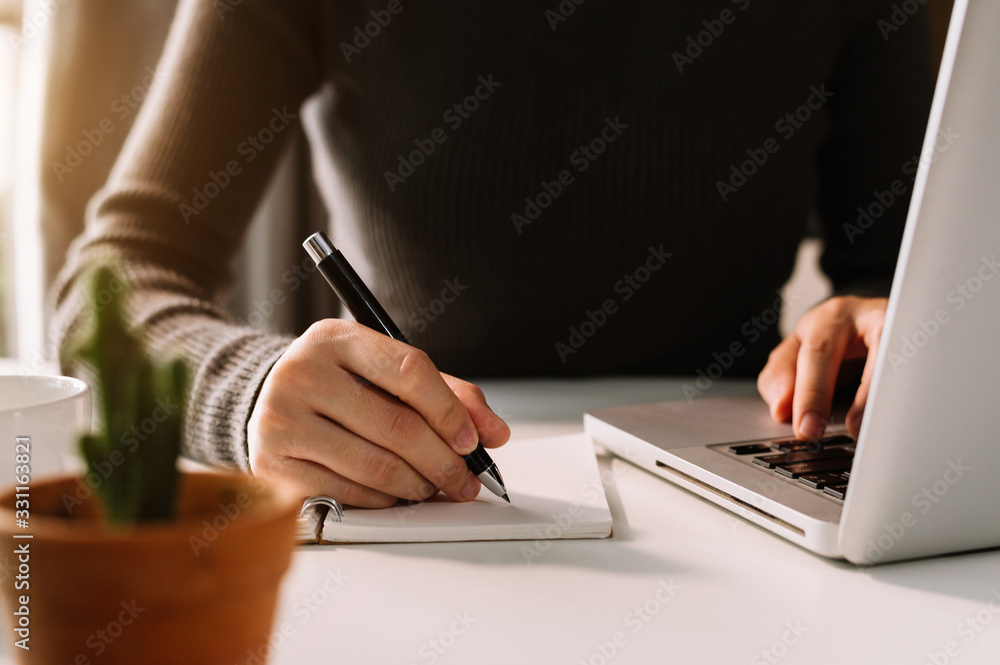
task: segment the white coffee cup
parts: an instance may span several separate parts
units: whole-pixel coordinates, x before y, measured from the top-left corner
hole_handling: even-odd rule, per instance
[[[92,411],[91,393],[87,384],[79,379],[60,376],[22,375],[0,376],[0,487],[16,484],[22,485],[26,469],[29,480],[71,471],[80,471],[84,466],[77,451],[77,442],[80,435],[91,431]]]

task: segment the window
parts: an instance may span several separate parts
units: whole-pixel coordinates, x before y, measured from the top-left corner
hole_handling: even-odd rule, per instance
[[[19,359],[18,371],[52,371],[52,362],[41,362],[44,345],[44,298],[41,271],[41,242],[38,225],[30,220],[37,219],[38,197],[38,143],[40,135],[41,69],[45,30],[54,13],[65,4],[14,0],[0,0],[0,143],[0,359],[4,360],[5,372],[11,357]],[[22,5],[27,9],[22,22]]]
[[[0,0],[0,79],[0,113],[0,357],[12,355],[12,328],[14,319],[11,315],[13,274],[13,236],[12,232],[14,157],[14,124],[15,100],[17,51],[14,47],[12,39],[17,33],[20,22],[20,13],[16,3],[10,0]]]

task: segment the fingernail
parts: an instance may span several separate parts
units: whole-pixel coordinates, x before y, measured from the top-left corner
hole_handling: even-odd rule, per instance
[[[807,438],[816,439],[822,436],[824,429],[822,421],[816,413],[812,412],[808,412],[802,418],[799,429],[801,434]]]
[[[470,501],[476,498],[480,490],[481,484],[476,476],[471,474],[461,492],[461,496],[465,501]]]
[[[478,443],[478,438],[476,433],[472,427],[467,425],[460,433],[456,440],[456,452],[463,455],[470,453],[475,449]]]

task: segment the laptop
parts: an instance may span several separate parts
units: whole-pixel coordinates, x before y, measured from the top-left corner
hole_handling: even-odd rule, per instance
[[[864,419],[857,442],[834,427],[819,441],[795,441],[790,425],[774,422],[760,397],[707,398],[593,410],[585,415],[585,430],[608,450],[792,542],[824,556],[866,565],[1000,546],[1000,348],[1000,89],[995,67],[1000,60],[1000,4],[991,0],[956,0],[953,11],[898,260]],[[955,139],[947,151],[935,149],[940,135]]]

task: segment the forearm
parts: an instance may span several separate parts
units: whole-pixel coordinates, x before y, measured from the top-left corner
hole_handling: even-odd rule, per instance
[[[183,446],[185,456],[207,463],[247,467],[245,424],[267,371],[293,339],[236,325],[223,313],[204,301],[185,294],[179,277],[149,266],[109,258],[121,270],[123,278],[133,289],[129,310],[129,324],[140,331],[148,353],[156,357],[179,356],[188,362],[191,373]],[[53,325],[53,335],[64,348],[79,323],[84,323],[92,306],[82,302],[80,289],[72,288],[63,293]],[[135,424],[134,434],[141,442],[155,424],[157,412]],[[80,373],[81,367],[63,366],[66,372]],[[179,406],[164,402],[159,408],[170,410]]]
[[[155,356],[178,355],[189,364],[192,381],[185,430],[184,452],[202,461],[247,466],[245,426],[256,394],[268,370],[292,339],[237,325],[217,304],[231,277],[229,267],[251,215],[288,138],[302,101],[318,85],[319,75],[310,30],[310,12],[305,3],[246,2],[220,18],[211,3],[191,0],[182,4],[161,64],[163,74],[155,85],[105,189],[92,202],[84,235],[74,243],[54,290],[53,339],[63,347],[75,326],[87,317],[81,277],[93,262],[111,262],[126,278],[132,290],[128,311],[130,325],[139,331],[149,353]]]

